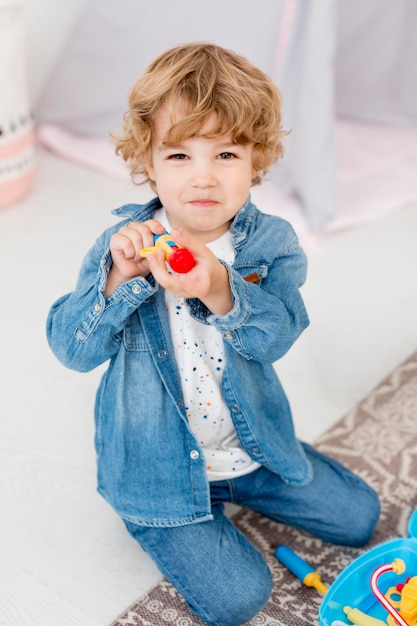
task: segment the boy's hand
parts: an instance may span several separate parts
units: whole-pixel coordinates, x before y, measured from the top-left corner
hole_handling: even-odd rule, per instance
[[[142,223],[136,222],[132,222],[123,227],[110,238],[110,248],[113,264],[109,273],[105,293],[107,298],[120,284],[138,276],[146,276],[150,271],[148,259],[141,257],[139,253],[142,248],[149,247],[154,245],[154,234],[162,234],[166,231],[164,227],[158,220],[149,220]]]
[[[163,250],[159,250],[148,256],[149,268],[157,282],[176,296],[184,298],[199,298],[213,314],[223,315],[230,311],[233,305],[227,269],[207,247],[197,239],[179,228],[174,228],[169,235],[175,243],[188,249],[192,254],[195,260],[195,266],[188,272],[184,274],[173,274],[168,271]]]

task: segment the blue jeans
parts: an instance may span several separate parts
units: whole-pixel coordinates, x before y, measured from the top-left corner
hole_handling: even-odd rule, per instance
[[[313,467],[314,475],[312,482],[305,486],[286,485],[277,475],[262,467],[250,474],[236,479],[211,483],[212,509],[214,520],[172,528],[144,527],[125,522],[129,532],[152,557],[164,575],[184,597],[189,607],[202,621],[214,626],[240,626],[255,616],[268,601],[272,588],[271,573],[262,555],[224,514],[224,502],[232,502],[259,512],[275,521],[305,530],[329,542],[350,546],[360,546],[368,541],[378,520],[380,509],[378,496],[367,484],[336,461],[303,444]]]

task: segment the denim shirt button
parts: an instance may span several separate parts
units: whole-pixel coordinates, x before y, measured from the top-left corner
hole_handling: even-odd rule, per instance
[[[96,303],[94,307],[94,313],[96,314],[100,313],[100,312],[102,308],[102,307],[101,303]]]
[[[232,412],[236,413],[240,411],[240,406],[238,404],[234,404],[230,407]]]
[[[228,331],[223,334],[223,336],[224,338],[229,340],[233,338],[233,333],[229,331]]]
[[[167,353],[164,349],[158,351],[158,357],[161,359],[165,359],[167,357]]]
[[[141,289],[140,285],[134,284],[132,287],[132,292],[135,294],[140,294],[142,289]]]
[[[191,449],[190,454],[191,459],[196,460],[200,457],[199,452],[196,450],[192,450]]]

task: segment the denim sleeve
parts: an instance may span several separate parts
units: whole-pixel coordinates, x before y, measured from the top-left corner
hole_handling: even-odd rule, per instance
[[[228,271],[234,307],[226,315],[214,315],[198,300],[189,300],[187,304],[191,315],[201,322],[213,325],[222,333],[224,339],[245,358],[273,363],[286,353],[309,323],[307,312],[299,290],[305,280],[307,265],[306,257],[299,245],[295,244],[271,262],[267,269],[266,276],[257,283],[247,282],[238,270],[225,264]]]
[[[144,301],[155,293],[157,286],[152,279],[137,277],[119,286],[109,298],[105,298],[104,293],[108,272],[111,265],[111,258],[108,242],[109,237],[102,236],[84,259],[76,287],[74,291],[59,298],[52,306],[47,319],[47,339],[52,350],[58,359],[67,367],[81,372],[90,371],[113,356],[118,351],[122,338],[122,331],[128,318]]]

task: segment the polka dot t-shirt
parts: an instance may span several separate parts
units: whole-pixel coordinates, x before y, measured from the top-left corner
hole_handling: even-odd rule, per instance
[[[260,465],[253,461],[242,447],[237,437],[230,413],[221,393],[221,382],[226,360],[222,334],[210,325],[200,323],[189,315],[183,300],[166,291],[165,297],[177,363],[179,368],[185,404],[190,428],[204,452],[209,480],[222,480],[249,473]],[[212,252],[227,263],[232,264],[234,260],[234,251],[231,233],[228,231],[218,239],[207,244]],[[164,210],[159,210],[154,217],[170,230]]]

